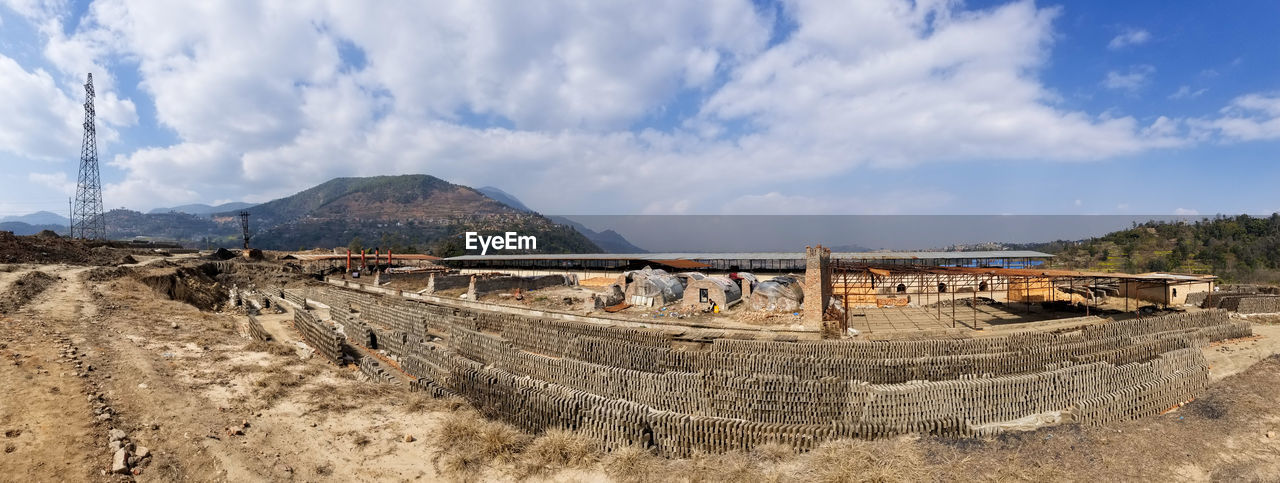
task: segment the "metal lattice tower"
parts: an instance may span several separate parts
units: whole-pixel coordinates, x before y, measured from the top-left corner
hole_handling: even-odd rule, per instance
[[[105,219],[103,213],[103,202],[96,144],[95,116],[94,101],[95,93],[90,72],[85,88],[86,98],[84,105],[85,115],[83,139],[76,193],[71,222],[72,233],[83,239],[106,239]]]
[[[249,218],[250,214],[246,211],[241,211],[239,214],[242,228],[244,245],[243,249],[247,250],[250,248],[249,244],[250,240],[249,223]]]

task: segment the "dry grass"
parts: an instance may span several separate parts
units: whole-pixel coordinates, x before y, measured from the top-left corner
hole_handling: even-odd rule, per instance
[[[900,438],[892,440],[878,441],[840,440],[827,442],[800,458],[801,469],[798,476],[805,481],[822,482],[868,481],[877,482],[903,482],[930,479],[920,447],[910,438]]]
[[[635,482],[664,481],[670,478],[663,475],[666,462],[647,449],[637,446],[628,446],[616,449],[603,459],[602,469],[609,477],[620,482]]]
[[[426,394],[420,393],[411,393],[408,398],[408,402],[405,407],[405,412],[413,413],[428,412],[452,412],[470,408],[470,406],[464,399],[454,396],[439,398],[432,397]]]
[[[599,442],[586,436],[562,429],[553,429],[545,432],[532,441],[525,449],[515,469],[516,476],[521,479],[569,468],[585,468],[593,465],[601,457],[601,448]]]
[[[296,354],[295,350],[291,347],[278,343],[254,340],[246,345],[243,349],[247,351],[262,352],[278,356],[290,356]]]
[[[696,453],[687,459],[670,460],[667,468],[664,472],[670,475],[678,475],[682,480],[694,483],[728,481],[743,482],[766,481],[763,466],[746,453],[735,451],[719,454]]]
[[[752,449],[751,454],[754,459],[763,463],[778,463],[795,457],[796,453],[794,449],[789,445],[781,443],[772,442],[763,444]]]
[[[278,400],[289,394],[293,388],[301,385],[303,381],[303,376],[284,371],[268,374],[255,382],[255,386],[259,388],[255,393],[263,402],[269,406]]]
[[[446,415],[442,418],[438,428],[432,436],[436,450],[433,460],[436,470],[443,474],[463,479],[472,479],[478,477],[487,469],[512,462],[531,440],[530,436],[507,424],[485,419],[472,411],[458,411]]]

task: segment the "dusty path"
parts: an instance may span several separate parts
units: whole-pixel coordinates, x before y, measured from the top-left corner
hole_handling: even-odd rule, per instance
[[[429,450],[422,442],[404,443],[405,433],[420,439],[431,431],[438,416],[434,413],[406,410],[421,406],[418,394],[356,381],[352,373],[317,359],[302,360],[284,345],[254,345],[234,332],[237,315],[202,313],[182,303],[156,299],[148,288],[126,279],[105,283],[83,281],[84,268],[50,267],[62,280],[4,323],[0,387],[14,388],[0,400],[0,430],[11,434],[0,443],[13,450],[0,456],[6,477],[37,481],[111,480],[108,431],[115,428],[129,432],[130,440],[153,451],[152,462],[135,477],[140,480],[172,481],[186,479],[202,481],[309,480],[376,481],[432,478]],[[285,343],[296,338],[281,322],[291,315],[274,316],[268,330]],[[76,346],[85,377],[77,377],[72,359],[58,363],[67,344]],[[99,421],[90,397],[100,394],[111,418]],[[357,404],[361,397],[383,399],[382,404]]]
[[[1280,353],[1280,325],[1253,325],[1253,331],[1255,336],[1247,340],[1237,341],[1225,341],[1225,343],[1213,344],[1203,350],[1210,365],[1210,381],[1217,381],[1245,370],[1262,360],[1273,355]]]

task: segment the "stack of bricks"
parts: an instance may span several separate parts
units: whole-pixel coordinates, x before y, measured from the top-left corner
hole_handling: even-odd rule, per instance
[[[269,341],[273,339],[267,331],[266,331],[258,320],[256,316],[250,314],[248,317],[248,331],[250,336],[254,339],[260,341]]]
[[[306,293],[306,289],[284,289],[282,292],[282,298],[304,309],[308,308],[306,300],[307,296]]]
[[[378,382],[394,384],[402,381],[396,375],[382,365],[383,364],[374,357],[365,355],[361,357],[357,365],[360,371],[371,380]]]
[[[1259,294],[1255,295],[1243,295],[1223,297],[1219,305],[1223,309],[1244,314],[1273,313],[1280,313],[1280,296],[1264,294]]]
[[[332,362],[342,364],[344,338],[335,328],[326,322],[318,319],[308,310],[294,310],[294,326],[302,335],[304,340],[321,355]]]
[[[671,339],[659,331],[539,318],[415,302],[359,303],[360,315],[345,313],[334,318],[345,327],[363,326],[414,381],[414,387],[437,395],[454,394],[467,398],[485,414],[534,432],[552,428],[574,429],[595,438],[607,449],[636,444],[654,447],[660,454],[674,456],[747,449],[766,442],[783,442],[805,450],[825,440],[845,437],[872,438],[914,432],[962,436],[997,433],[1002,423],[1040,414],[1057,414],[1086,425],[1153,415],[1199,394],[1208,382],[1207,364],[1197,346],[1207,341],[1249,335],[1249,325],[1230,321],[1222,310],[1099,324],[1066,333],[1030,332],[981,339],[779,342],[717,339],[704,350],[675,349]],[[299,328],[322,324],[301,309],[294,314]]]

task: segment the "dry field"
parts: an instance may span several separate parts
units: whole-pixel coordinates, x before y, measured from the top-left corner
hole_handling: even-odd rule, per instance
[[[0,480],[15,481],[193,480],[198,481],[478,481],[900,481],[1115,480],[1280,481],[1280,358],[1274,356],[1280,336],[1277,326],[1258,325],[1257,338],[1206,347],[1216,381],[1205,396],[1165,415],[1101,428],[1051,427],[982,441],[908,437],[891,440],[831,442],[812,452],[798,455],[787,447],[767,446],[753,451],[666,461],[634,448],[601,454],[591,442],[561,430],[533,436],[480,417],[462,401],[431,398],[396,387],[359,380],[356,370],[339,368],[309,354],[285,314],[260,317],[275,342],[252,342],[242,335],[243,314],[204,311],[161,295],[124,270],[62,265],[0,265],[0,412]],[[125,462],[125,474],[112,474],[114,446],[130,446],[149,455]],[[22,288],[34,283],[44,285],[40,291]]]

